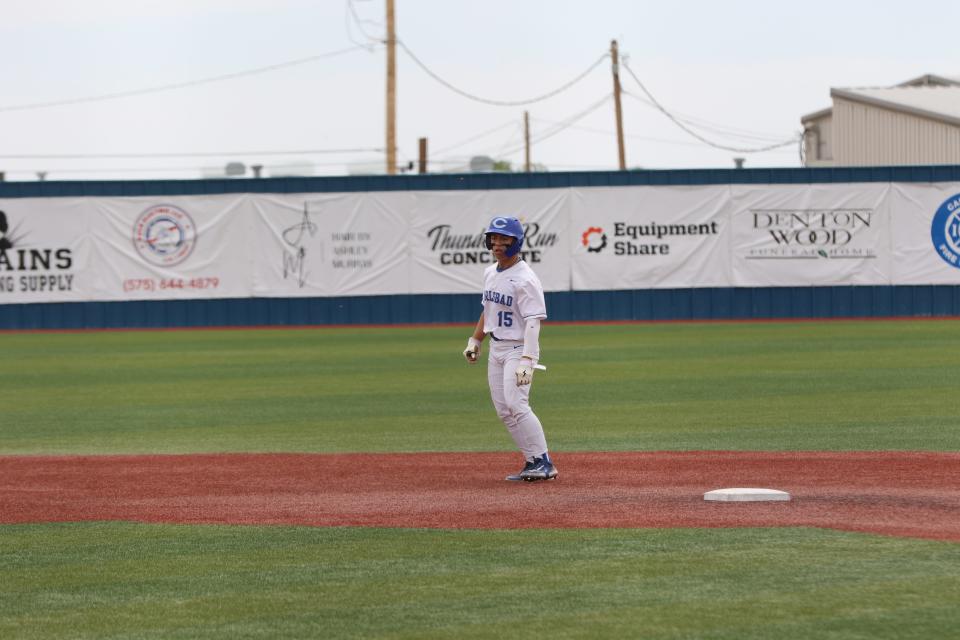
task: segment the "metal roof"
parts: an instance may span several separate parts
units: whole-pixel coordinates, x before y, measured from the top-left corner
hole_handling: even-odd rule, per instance
[[[918,85],[887,88],[871,88],[831,89],[831,96],[875,106],[960,126],[960,85]]]
[[[933,85],[952,86],[950,85],[960,86],[960,76],[944,76],[933,74],[925,74],[925,75],[912,79],[897,85],[901,87],[912,86],[928,86]]]
[[[899,111],[960,126],[960,76],[945,76],[934,74],[925,74],[891,87],[873,88],[831,88],[831,95],[888,109]],[[801,122],[805,123],[832,115],[832,106],[801,116]]]

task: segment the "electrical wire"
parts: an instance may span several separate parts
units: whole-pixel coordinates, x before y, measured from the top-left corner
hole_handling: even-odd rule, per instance
[[[716,123],[689,115],[674,111],[673,114],[680,120],[689,125],[730,137],[769,143],[782,140],[782,135],[762,134],[758,132],[747,130]],[[629,97],[646,106],[656,109],[657,107],[653,102],[626,90],[622,90],[622,94]]]
[[[357,13],[354,0],[346,0],[347,10],[345,17],[347,36],[354,43],[371,51],[375,48],[375,43],[379,43],[383,42],[384,38],[379,38],[369,35],[364,28],[363,24],[366,23],[382,26],[382,24],[367,20],[362,20]],[[351,17],[360,33],[367,41],[367,43],[358,42],[353,38],[353,34],[351,28]]]
[[[442,78],[428,67],[398,38],[396,42],[425,73],[444,86],[454,92],[471,100],[495,106],[522,106],[542,101],[555,96],[570,88],[591,73],[605,59],[610,56],[607,52],[583,72],[570,81],[551,91],[535,97],[519,100],[496,100],[484,98],[467,92],[460,89]]]
[[[366,48],[363,44],[348,48],[242,71],[188,81],[132,90],[62,100],[14,105],[0,106],[0,112],[23,111],[103,101],[150,94],[240,78],[279,70],[341,55]]]
[[[240,151],[196,152],[144,153],[113,153],[69,154],[0,154],[0,159],[120,159],[153,158],[208,157],[255,156],[298,155],[371,153],[384,153],[384,148],[347,148],[345,149],[320,149],[300,150]]]
[[[530,143],[531,147],[535,144],[542,142],[566,129],[596,110],[611,100],[612,93],[606,95],[598,101],[579,112],[562,121],[552,129],[531,138]],[[504,153],[509,155],[523,149],[527,145],[524,143]]]
[[[561,132],[607,103],[612,97],[612,92],[581,111],[576,113],[557,124],[549,130],[532,138],[530,142],[531,146],[547,139]],[[516,136],[520,126],[516,124],[517,128],[512,131],[507,141],[497,151],[492,148],[480,150],[480,154],[493,153],[501,157],[509,156],[526,147],[525,142],[510,148],[505,149]],[[462,164],[462,160],[437,158],[439,159],[431,159],[431,163],[444,164]],[[488,133],[505,128],[505,125],[488,132]]]
[[[659,144],[694,147],[702,147],[702,143],[696,141],[684,140],[676,140],[652,137],[635,134],[624,134],[625,139],[637,140]],[[613,138],[616,134],[614,131],[582,126],[570,126],[569,129],[579,131],[600,135]],[[531,117],[531,122],[552,125],[559,124],[555,121],[547,120]],[[773,152],[788,153],[795,153],[792,151],[782,151],[776,150]]]
[[[624,138],[664,144],[673,144],[683,146],[700,147],[702,143],[691,141],[671,140],[651,137],[634,134],[624,134]],[[568,129],[601,135],[608,137],[615,137],[616,131],[580,126],[569,126]],[[531,117],[531,122],[549,125],[556,125],[561,123],[554,121]]]
[[[206,170],[217,170],[221,167],[190,165],[186,166],[116,167],[65,168],[47,166],[41,169],[37,168],[22,168],[8,169],[6,172],[8,176],[12,174],[28,174],[33,176],[42,173],[48,176],[52,174],[79,174],[118,173],[187,172],[194,172]],[[341,162],[313,162],[309,164],[314,167],[343,167],[345,163]],[[268,171],[288,168],[290,164],[263,164],[263,169]],[[381,157],[371,157],[366,161],[379,162]],[[354,158],[351,162],[357,162]]]
[[[515,144],[514,140],[518,138],[523,140],[524,132],[522,124],[518,121],[509,137],[505,140],[496,153],[497,156],[501,157],[511,154],[507,150]],[[525,142],[521,146],[522,149],[526,145]]]
[[[802,142],[802,135],[799,134],[788,140],[757,148],[746,148],[734,147],[720,144],[708,139],[694,131],[659,103],[631,69],[624,60],[622,65],[650,100],[656,108],[681,129],[691,136],[712,147],[723,150],[741,153],[758,153],[777,149]]]
[[[445,147],[433,151],[434,154],[440,154],[457,148],[474,141],[497,132],[508,127],[512,127],[516,126],[516,122],[512,119],[510,121],[461,141]]]

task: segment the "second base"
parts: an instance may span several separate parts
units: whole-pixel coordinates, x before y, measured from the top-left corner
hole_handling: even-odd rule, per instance
[[[725,501],[734,502],[757,501],[789,501],[791,498],[789,493],[782,491],[772,489],[758,488],[726,488],[709,491],[704,494],[704,500],[711,501]]]

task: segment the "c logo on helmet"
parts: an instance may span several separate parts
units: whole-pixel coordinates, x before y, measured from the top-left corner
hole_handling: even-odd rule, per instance
[[[500,229],[504,228],[508,225],[508,221],[506,218],[498,217],[491,222],[491,226]]]

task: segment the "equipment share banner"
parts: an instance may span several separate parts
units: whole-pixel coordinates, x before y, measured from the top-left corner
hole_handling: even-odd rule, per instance
[[[727,186],[587,188],[572,190],[572,218],[576,223],[568,240],[572,257],[572,289],[579,290],[705,287],[728,286],[731,280],[727,241],[731,192]]]

